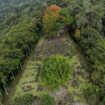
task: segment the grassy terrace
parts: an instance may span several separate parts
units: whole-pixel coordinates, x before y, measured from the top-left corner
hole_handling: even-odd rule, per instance
[[[18,80],[18,84],[12,88],[10,89],[14,91],[9,98],[9,102],[10,101],[15,97],[20,95],[20,96],[24,94],[29,93],[33,94],[34,96],[38,96],[42,95],[46,93],[51,93],[49,89],[45,89],[45,88],[41,86],[39,78],[40,73],[41,61],[47,57],[48,57],[55,54],[62,54],[69,57],[70,58],[70,62],[73,66],[73,75],[72,79],[66,86],[66,88],[62,87],[64,88],[61,87],[61,90],[58,90],[59,94],[58,96],[55,91],[55,93],[53,93],[57,101],[58,99],[58,102],[61,98],[63,100],[64,97],[61,97],[65,94],[66,96],[68,93],[72,95],[71,96],[74,102],[86,103],[85,102],[85,100],[81,93],[81,87],[84,86],[85,83],[88,82],[88,76],[85,69],[86,69],[85,61],[81,53],[72,41],[73,40],[69,40],[68,36],[62,36],[61,38],[57,38],[52,40],[50,40],[43,38],[41,39],[35,49],[35,50],[28,59],[25,65],[23,72]],[[61,92],[65,91],[64,92],[64,93]]]

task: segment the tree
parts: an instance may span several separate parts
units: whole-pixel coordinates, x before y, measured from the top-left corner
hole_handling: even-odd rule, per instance
[[[60,20],[63,24],[64,22],[64,25],[69,25],[73,23],[73,18],[69,12],[67,8],[64,8],[60,10]]]
[[[55,36],[58,30],[60,29],[61,25],[59,22],[57,22],[59,18],[59,12],[61,8],[60,7],[55,5],[52,5],[48,7],[45,12],[43,17],[43,21],[45,34],[47,34],[47,36],[51,37]],[[49,36],[49,34],[50,34],[50,35]]]
[[[46,9],[43,19],[45,33],[50,37],[52,36],[52,37],[56,35],[57,31],[58,31],[63,27],[67,25],[71,25],[69,24],[73,23],[73,18],[70,14],[68,10],[69,9],[63,8],[63,9],[55,5],[51,5],[53,6],[50,6]],[[49,35],[50,32],[51,35]]]

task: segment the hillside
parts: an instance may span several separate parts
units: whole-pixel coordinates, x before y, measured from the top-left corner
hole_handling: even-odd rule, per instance
[[[39,97],[45,94],[53,94],[55,98],[56,102],[56,103],[60,103],[61,100],[62,105],[64,105],[64,103],[76,103],[80,104],[86,103],[85,99],[81,92],[81,88],[87,81],[87,83],[89,82],[89,78],[86,71],[87,67],[87,64],[80,50],[69,37],[68,35],[64,35],[62,36],[52,40],[49,40],[45,38],[41,38],[37,45],[35,49],[30,56],[25,64],[24,71],[23,69],[22,75],[21,73],[18,79],[17,77],[18,81],[16,86],[12,88],[11,86],[10,91],[10,96],[9,96],[5,99],[10,99],[5,103],[7,104],[8,102],[12,102],[12,100],[16,97],[22,96],[24,94],[30,93],[34,95],[35,97]],[[53,93],[48,88],[47,90],[43,87],[40,84],[40,77],[39,79],[40,73],[40,68],[42,60],[56,54],[61,54],[69,57],[71,65],[73,65],[73,75],[72,80],[70,80],[66,86],[62,86],[60,89]],[[37,103],[40,103],[40,98],[38,102],[34,105],[40,105]],[[38,98],[34,99],[37,100],[37,99]],[[85,61],[85,65],[84,63]]]
[[[0,105],[104,105],[105,103],[105,11],[105,1],[103,0],[55,0],[0,0]]]

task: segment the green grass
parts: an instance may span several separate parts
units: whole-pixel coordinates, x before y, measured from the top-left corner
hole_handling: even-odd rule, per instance
[[[77,87],[72,86],[71,83],[72,80],[76,78],[73,77],[72,78],[68,84],[67,85],[67,89],[68,91],[73,97],[74,102],[86,103],[84,96],[83,96],[81,91],[81,87],[85,85],[86,82],[89,82],[88,79],[83,78],[82,75],[78,75],[77,73],[76,77],[77,77],[77,81],[79,82],[79,86]],[[80,73],[81,72],[84,72],[85,76],[87,73],[84,69],[84,68],[79,69],[81,68],[80,67],[81,64],[79,59],[77,55],[74,56],[70,58],[72,59],[70,61],[73,66],[73,70],[74,70],[78,71],[80,69]]]
[[[22,95],[26,93],[30,93],[34,95],[40,95],[42,93],[43,94],[42,90],[41,92],[36,90],[38,89],[37,88],[39,84],[38,82],[35,82],[36,77],[37,73],[37,65],[36,64],[37,62],[33,60],[29,60],[26,65],[24,72],[17,86],[16,87],[15,93],[13,97],[16,97],[18,95]],[[25,91],[21,88],[26,86],[29,86],[33,89],[31,89],[28,91],[29,90]]]

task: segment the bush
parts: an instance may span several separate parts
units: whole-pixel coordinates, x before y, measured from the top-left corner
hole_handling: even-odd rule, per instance
[[[44,95],[41,100],[41,105],[55,105],[55,101],[53,97],[49,95]]]
[[[100,91],[102,90],[97,86],[96,86],[91,83],[89,83],[85,84],[82,88],[82,92],[84,96],[85,97],[88,104],[91,105],[96,105],[96,103],[99,103]],[[91,99],[92,99],[92,100],[91,101]]]
[[[33,99],[33,95],[31,94],[24,94],[26,95],[16,97],[14,100],[13,105],[32,105]]]
[[[100,89],[96,86],[90,83],[87,83],[87,85],[86,83],[84,87],[82,87],[82,91],[84,95],[88,97],[92,95],[99,95]]]
[[[56,55],[52,56],[44,60],[42,69],[41,74],[41,82],[45,85],[51,88],[51,89],[55,89],[60,88],[58,87],[64,84],[70,79],[71,71],[72,67],[71,69],[70,63],[67,57],[65,57],[61,55]]]

